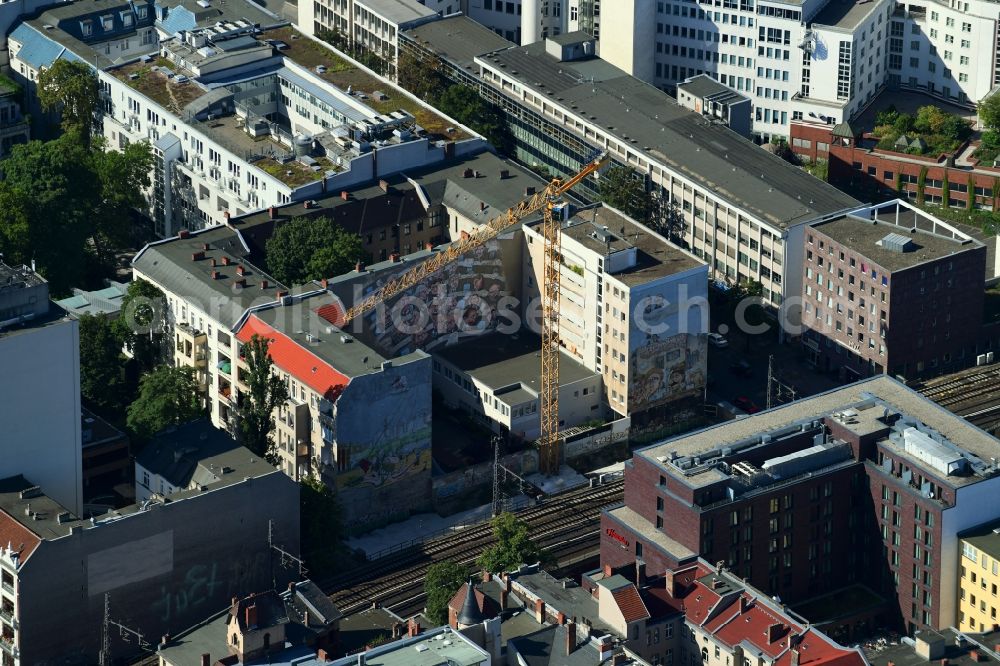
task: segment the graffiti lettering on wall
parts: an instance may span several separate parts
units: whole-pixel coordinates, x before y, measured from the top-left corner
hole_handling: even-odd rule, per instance
[[[198,564],[189,567],[180,583],[176,585],[168,584],[161,585],[159,594],[151,606],[153,613],[164,622],[183,617],[189,612],[205,607],[212,611],[235,596],[243,596],[255,591],[258,586],[267,582],[267,554],[262,551],[234,559],[221,568],[218,563]]]
[[[706,348],[703,336],[681,333],[665,338],[651,334],[644,343],[631,352],[630,359],[629,403],[631,411],[641,411],[677,398],[701,391],[705,383]]]
[[[208,565],[195,565],[188,570],[181,584],[177,587],[162,585],[159,597],[152,605],[152,609],[159,619],[168,623],[172,618],[185,615],[191,610],[205,605],[224,584],[217,577],[217,564]]]

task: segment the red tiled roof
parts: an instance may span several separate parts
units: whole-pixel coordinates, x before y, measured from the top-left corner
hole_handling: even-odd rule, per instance
[[[332,324],[339,327],[343,326],[344,320],[344,310],[339,304],[335,303],[324,305],[316,309],[317,315]]]
[[[476,603],[481,613],[486,617],[494,617],[499,614],[498,604],[491,598],[486,596],[478,587],[474,592]],[[449,603],[449,608],[453,609],[457,612],[461,611],[466,595],[466,591],[468,583],[464,583],[458,590]]]
[[[683,599],[683,607],[688,620],[694,624],[700,625],[704,622],[713,606],[719,601],[720,596],[714,592],[703,586],[697,585],[694,589],[687,594]]]
[[[267,324],[252,314],[236,334],[237,339],[244,343],[248,342],[255,334],[269,340],[269,355],[276,366],[294,377],[330,400],[335,400],[350,381],[348,377],[338,372],[334,368],[282,333]]]
[[[0,509],[0,547],[5,548],[9,547],[19,554],[21,563],[26,561],[41,541],[40,537],[32,532],[9,514]]]
[[[648,619],[650,615],[638,591],[635,586],[630,584],[612,591],[612,596],[623,616],[626,623],[629,623],[641,620]]]
[[[748,603],[745,610],[740,611],[740,600],[731,605],[735,612],[725,624],[718,624],[710,630],[717,639],[730,646],[736,645],[745,640],[754,645],[771,658],[775,658],[789,647],[788,640],[791,633],[799,633],[802,629],[787,617],[776,613],[762,604],[755,601],[748,595],[744,593],[743,597]],[[772,625],[779,625],[771,636],[769,635]]]
[[[866,666],[866,661],[858,650],[843,647],[835,643],[827,637],[812,629],[807,629],[803,635],[798,645],[800,666]],[[791,666],[791,651],[786,651],[779,659],[774,662],[776,666]]]

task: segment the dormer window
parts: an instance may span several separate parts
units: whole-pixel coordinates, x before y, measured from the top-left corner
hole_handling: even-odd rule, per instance
[[[93,33],[93,26],[92,21],[88,19],[80,22],[81,32],[84,37],[90,37]]]
[[[114,20],[113,15],[105,15],[101,17],[102,29],[106,32],[111,32],[114,28]]]
[[[137,18],[141,20],[147,17],[148,8],[144,5],[140,5],[135,7]]]
[[[133,24],[133,14],[129,11],[121,12],[121,18],[124,26],[127,28],[131,27]]]

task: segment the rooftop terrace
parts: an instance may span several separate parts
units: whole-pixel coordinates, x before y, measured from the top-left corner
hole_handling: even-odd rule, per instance
[[[289,47],[280,51],[283,56],[313,71],[320,77],[345,91],[349,90],[377,112],[384,114],[400,109],[412,114],[420,126],[435,138],[458,141],[472,137],[455,123],[430,108],[418,102],[394,85],[371,74],[326,46],[305,36],[293,27],[283,27],[262,32],[260,38],[281,41]],[[376,91],[386,95],[386,99],[378,100],[373,95]],[[326,71],[317,71],[318,66],[324,66]]]
[[[209,92],[203,86],[186,76],[183,82],[178,82],[177,77],[180,73],[176,65],[163,58],[157,58],[146,62],[141,60],[110,70],[109,73],[125,83],[130,87],[154,101],[176,115],[181,115],[185,106]]]

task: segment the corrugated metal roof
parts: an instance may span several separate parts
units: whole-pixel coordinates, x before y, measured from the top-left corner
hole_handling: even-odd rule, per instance
[[[22,44],[21,49],[17,52],[16,58],[26,63],[36,70],[50,66],[59,58],[75,61],[81,61],[81,59],[60,44],[41,33],[33,27],[26,23],[22,23],[11,33],[10,38]]]

